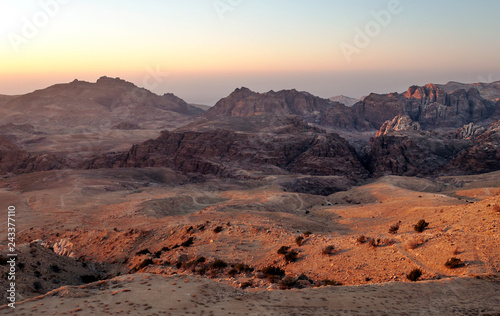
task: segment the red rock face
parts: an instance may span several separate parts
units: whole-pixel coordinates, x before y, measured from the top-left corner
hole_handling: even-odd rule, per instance
[[[414,123],[407,117],[398,116],[391,121],[387,121],[370,144],[370,151],[367,157],[369,169],[375,177],[388,174],[410,176],[434,176],[442,174],[471,174],[495,171],[500,169],[500,121],[495,122],[486,129],[471,123],[448,135],[434,132],[424,132],[415,127]]]
[[[477,90],[473,88],[469,90],[456,90],[448,93],[434,85],[430,84],[423,87],[411,86],[405,94],[399,94],[395,93],[387,95],[372,94],[356,105],[355,108],[359,116],[364,117],[373,127],[378,129],[386,120],[389,120],[398,115],[408,115],[414,121],[419,123],[425,128],[430,129],[444,127],[458,127],[471,122],[480,122],[492,117],[497,107],[494,102],[482,98]]]
[[[346,141],[335,134],[319,133],[313,129],[299,131],[293,134],[258,135],[241,133],[224,130],[219,130],[203,132],[163,132],[159,138],[135,146],[127,153],[121,156],[116,166],[123,167],[153,167],[166,166],[182,172],[191,173],[212,174],[220,176],[234,176],[239,169],[265,171],[273,173],[284,173],[288,172],[313,175],[338,175],[358,179],[364,177],[368,174],[359,161],[355,151]]]
[[[58,158],[50,154],[34,155],[22,150],[4,136],[0,136],[0,174],[13,173],[21,173],[51,170],[61,168],[63,164]]]
[[[266,93],[255,93],[246,88],[237,89],[229,96],[221,100],[212,108],[205,113],[205,117],[227,116],[240,117],[247,117],[264,113],[282,116],[289,115],[296,115],[300,116],[310,123],[346,130],[363,131],[380,128],[384,122],[400,115],[407,115],[414,121],[419,123],[425,128],[429,129],[445,127],[453,127],[457,128],[471,122],[480,122],[494,116],[497,106],[494,101],[484,99],[475,88],[453,90],[448,92],[432,83],[422,87],[412,85],[405,94],[394,93],[388,94],[371,94],[362,101],[351,107],[329,100],[316,97],[307,93],[294,90],[273,91]]]

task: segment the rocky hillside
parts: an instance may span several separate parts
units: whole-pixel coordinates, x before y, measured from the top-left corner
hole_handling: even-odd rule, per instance
[[[351,179],[359,179],[364,177],[368,174],[361,164],[354,149],[345,140],[338,136],[309,126],[302,120],[290,119],[287,125],[283,125],[268,133],[246,133],[220,129],[201,132],[197,131],[185,131],[163,132],[159,138],[134,146],[126,153],[122,155],[113,163],[109,163],[109,158],[101,158],[91,162],[87,167],[93,168],[112,165],[116,167],[154,167],[165,166],[182,172],[191,173],[212,174],[220,176],[236,176],[245,174],[244,170],[249,170],[280,174],[288,172],[312,175],[335,175],[344,176]]]
[[[373,127],[378,128],[386,121],[398,115],[407,115],[414,121],[419,123],[424,129],[457,128],[472,122],[478,123],[490,119],[497,119],[498,111],[498,106],[496,102],[485,99],[480,95],[479,91],[474,88],[467,90],[461,89],[448,92],[431,83],[423,87],[415,86],[410,87],[405,94],[394,93],[382,95],[376,94],[371,94],[362,101],[354,106],[356,113],[367,120]]]
[[[475,87],[461,86],[454,90],[454,85],[440,85],[429,84],[425,86],[412,86],[405,93],[371,94],[353,106],[349,107],[339,102],[320,98],[307,93],[294,90],[285,90],[277,92],[257,93],[245,88],[237,89],[229,96],[221,100],[204,114],[206,118],[225,116],[234,117],[246,117],[265,114],[271,114],[279,116],[292,115],[302,116],[307,122],[330,128],[342,130],[357,131],[377,130],[387,121],[398,115],[406,115],[426,129],[457,128],[472,122],[477,123],[492,121],[500,119],[500,104],[498,100],[485,98]],[[482,87],[482,93],[489,97],[495,94],[496,85]]]
[[[301,92],[294,90],[284,90],[277,92],[272,91],[265,93],[257,93],[245,88],[237,89],[227,97],[222,99],[212,108],[203,115],[207,118],[224,116],[237,117],[248,117],[257,115],[268,114],[279,116],[297,115],[303,118],[308,122],[323,126],[349,130],[363,130],[370,127],[363,118],[357,117],[352,109],[340,103],[314,96],[306,92]]]
[[[51,154],[31,154],[19,148],[19,147],[4,136],[0,135],[0,174],[13,173],[21,173],[43,171],[61,168],[64,164],[64,159]]]
[[[449,134],[427,131],[422,131],[418,123],[413,122],[408,116],[398,116],[391,121],[386,122],[370,143],[370,150],[367,155],[368,167],[374,176],[388,175],[421,176],[434,176],[440,174],[474,174],[495,171],[500,169],[500,120],[485,128],[470,123]]]

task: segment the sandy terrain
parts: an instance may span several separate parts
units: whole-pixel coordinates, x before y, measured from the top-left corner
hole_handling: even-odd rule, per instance
[[[394,282],[374,285],[336,287],[326,287],[289,291],[267,291],[257,292],[240,290],[202,278],[179,276],[169,277],[147,274],[134,274],[78,287],[63,287],[47,294],[17,304],[16,315],[191,315],[429,315],[500,315],[500,305],[492,299],[499,296],[500,280],[492,281],[468,278],[421,282],[413,284],[398,283]],[[13,312],[5,307],[0,310],[1,315],[8,315]]]
[[[39,250],[32,260],[42,261],[41,276],[32,276],[33,269],[27,268],[18,289],[19,299],[39,298],[18,304],[18,312],[61,315],[65,314],[99,315],[105,312],[119,314],[123,311],[138,315],[183,314],[311,315],[326,314],[393,315],[468,315],[498,315],[500,311],[500,210],[500,173],[430,180],[392,176],[325,197],[287,192],[280,186],[280,176],[256,176],[246,181],[211,179],[192,184],[187,177],[165,169],[116,170],[44,172],[5,178],[0,183],[1,209],[13,204],[17,207],[18,243],[27,243],[40,239],[48,247],[63,245],[64,260],[57,263],[68,272],[66,265],[80,267],[74,273],[81,275],[92,274],[105,282],[92,284],[47,270],[54,254],[51,249]],[[285,292],[283,282],[264,277],[259,271],[268,266],[278,267],[296,282]],[[291,262],[277,252],[283,245],[298,254]],[[405,276],[416,267],[424,272],[416,284]],[[445,262],[452,257],[458,257],[463,264],[455,269],[446,268]],[[414,231],[413,226],[423,218],[430,225],[421,233]],[[43,297],[38,296],[56,287],[48,281],[53,280],[72,287],[63,287]],[[325,278],[345,286],[318,287]],[[215,269],[211,266],[218,258],[229,266]],[[248,265],[250,270],[230,272],[238,264]],[[360,236],[373,239],[373,245],[358,242]],[[396,234],[389,233],[389,226],[400,223]],[[40,279],[44,289],[34,289],[33,283]],[[336,249],[330,254],[321,253],[329,245]],[[88,271],[88,264],[97,264],[99,268]],[[191,264],[202,256],[204,262]],[[125,275],[112,280],[118,273]]]

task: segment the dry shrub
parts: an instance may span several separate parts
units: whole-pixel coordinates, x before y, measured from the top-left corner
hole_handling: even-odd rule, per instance
[[[407,242],[406,247],[408,249],[412,250],[418,248],[420,246],[425,242],[423,238],[416,238],[418,239],[414,239]]]
[[[446,267],[452,269],[459,268],[457,267],[462,267],[464,264],[461,259],[455,257],[451,257],[453,258],[448,259],[445,264]]]
[[[277,252],[277,254],[286,255],[289,251],[291,247],[287,246],[281,246]]]
[[[420,233],[424,231],[429,225],[429,223],[422,219],[415,225],[414,224],[414,229],[415,231]]]
[[[362,244],[366,243],[369,240],[363,235],[359,236],[357,239],[357,243]]]
[[[284,255],[284,259],[285,259],[287,263],[295,262],[296,261],[298,257],[298,253],[295,251],[293,250]]]
[[[333,245],[329,245],[322,249],[321,253],[324,255],[328,255],[326,256],[333,254],[337,252],[337,251]]]
[[[421,270],[417,268],[413,270],[406,276],[408,280],[415,282],[416,281],[422,276],[422,270]]]
[[[401,224],[397,223],[395,224],[391,226],[390,225],[389,232],[391,234],[396,234],[398,231],[400,227],[400,225]]]
[[[304,238],[303,236],[300,236],[296,237],[295,241],[296,243],[299,247],[303,244]]]

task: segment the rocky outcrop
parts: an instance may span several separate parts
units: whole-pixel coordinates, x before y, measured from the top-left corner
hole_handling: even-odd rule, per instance
[[[449,172],[471,174],[490,172],[500,170],[500,120],[488,126],[487,129],[476,129],[476,133],[469,137],[473,140],[473,145],[465,150],[464,150],[450,161],[446,167]],[[485,132],[480,133],[481,130]]]
[[[433,132],[423,132],[419,129],[418,125],[405,116],[398,116],[391,121],[387,121],[371,141],[370,144],[370,150],[367,156],[367,165],[372,174],[377,177],[384,175],[417,176],[427,176],[434,175],[442,171],[445,166],[457,155],[463,150],[469,147],[471,142],[466,140],[452,139],[444,135]]]
[[[385,175],[424,176],[433,176],[443,174],[475,174],[500,170],[500,121],[495,122],[486,128],[472,123],[464,126],[449,134],[443,134],[435,132],[422,132],[415,123],[405,116],[398,116],[391,121],[386,122],[370,143],[370,150],[366,157],[368,168],[375,177]]]
[[[393,133],[398,132],[409,132],[413,131],[418,132],[422,132],[422,130],[419,123],[411,120],[409,116],[403,115],[398,115],[391,121],[386,121],[382,126],[375,136],[377,138],[382,136],[386,136]]]
[[[452,137],[460,139],[473,139],[483,134],[486,130],[487,129],[479,125],[472,123],[468,123],[470,124],[465,125],[461,128],[458,129],[458,130],[451,134]]]
[[[31,154],[21,149],[7,138],[0,135],[0,174],[13,173],[24,173],[57,169],[61,168],[64,164],[61,159],[51,154]]]
[[[472,88],[467,91],[462,89],[450,92],[446,92],[437,86],[432,84],[421,87],[415,86],[410,87],[407,92],[403,94],[393,93],[384,95],[372,94],[367,97],[361,102],[355,105],[354,108],[358,116],[363,117],[375,128],[379,128],[385,121],[389,120],[398,115],[407,115],[414,121],[420,123],[423,128],[432,129],[446,127],[459,127],[472,122],[481,122],[493,116],[497,108],[495,102],[482,98],[478,91]]]
[[[343,139],[335,134],[330,134],[304,124],[295,126],[294,131],[281,129],[274,133],[245,133],[226,130],[213,130],[202,132],[191,131],[163,132],[159,138],[132,147],[130,151],[118,157],[116,162],[110,163],[103,159],[92,161],[85,167],[96,168],[105,166],[124,167],[154,167],[165,166],[186,173],[210,174],[220,176],[236,176],[240,170],[248,170],[261,171],[269,173],[291,173],[315,175],[337,175],[359,180],[368,174],[361,164],[354,149]]]

